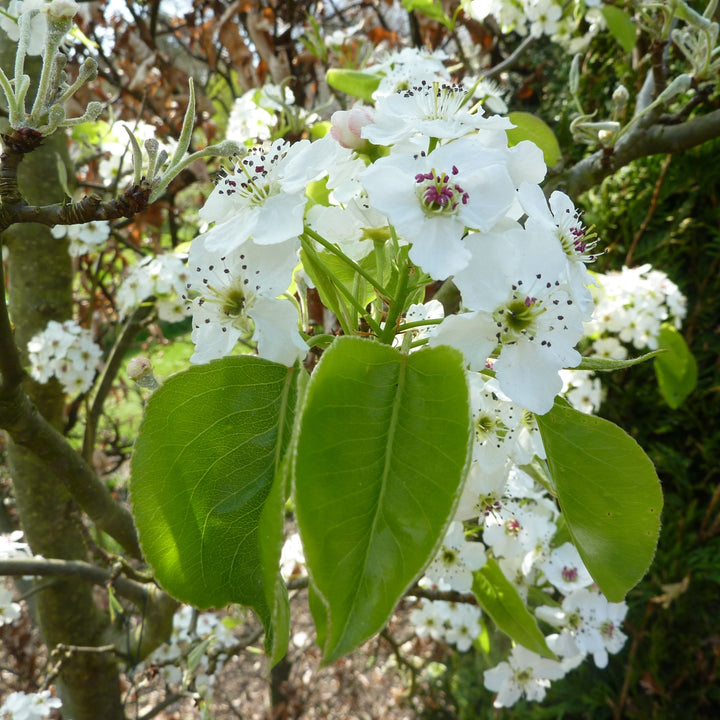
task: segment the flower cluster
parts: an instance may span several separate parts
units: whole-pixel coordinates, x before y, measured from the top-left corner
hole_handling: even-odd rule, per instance
[[[62,323],[50,321],[44,330],[34,336],[28,343],[28,351],[32,377],[40,383],[47,383],[54,375],[68,394],[85,393],[92,385],[102,354],[100,347],[93,341],[91,332],[70,320]]]
[[[472,591],[473,575],[491,556],[524,598],[532,585],[562,598],[580,590],[599,597],[575,549],[556,542],[558,511],[551,497],[519,468],[545,454],[532,413],[547,413],[563,386],[562,369],[576,366],[581,359],[576,347],[593,312],[592,277],[585,266],[594,259],[593,242],[568,196],[556,191],[547,201],[539,185],[547,172],[541,149],[527,140],[510,147],[506,131],[513,126],[504,116],[486,116],[470,91],[451,81],[440,57],[402,51],[374,66],[380,78],[374,107],[359,106],[332,115],[330,132],[317,141],[275,142],[238,157],[219,179],[200,215],[211,226],[191,243],[185,297],[193,318],[194,363],[232,354],[238,341],[255,341],[259,356],[290,366],[305,355],[309,335],[301,288],[313,284],[334,309],[345,333],[357,332],[349,306],[361,315],[372,332],[384,341],[422,352],[422,346],[452,345],[465,356],[474,427],[473,462],[457,514],[422,583],[443,590]],[[421,632],[467,649],[480,632],[481,616],[477,607],[454,607],[438,602],[419,607],[412,615]],[[588,652],[601,653],[598,645],[577,640],[569,609],[552,670],[542,664],[543,682],[560,676]],[[417,303],[418,291],[431,282],[450,278],[461,295],[460,312],[446,317],[439,302]],[[384,285],[388,266],[416,282],[414,290],[382,292],[382,303],[371,292]],[[330,284],[337,288],[350,271],[357,277],[334,296],[326,291]],[[301,561],[290,554],[285,563],[287,574]],[[490,679],[488,687],[500,684],[500,669]],[[297,267],[303,267],[302,279],[291,285]],[[377,280],[366,268],[377,268]]]
[[[66,237],[69,241],[69,254],[73,257],[78,257],[96,251],[102,244],[106,242],[110,235],[110,227],[108,221],[91,221],[91,222],[66,226],[59,225],[52,228],[51,233],[53,237],[58,238]]]
[[[662,322],[671,322],[679,330],[686,313],[686,299],[677,286],[661,271],[652,268],[649,263],[635,268],[624,268],[620,271],[596,276],[598,288],[592,288],[595,299],[595,310],[591,320],[586,325],[586,334],[593,338],[593,354],[620,359],[627,357],[627,349],[619,343],[631,344],[638,350],[656,350]]]
[[[232,655],[232,648],[238,643],[231,630],[239,622],[229,617],[222,619],[212,612],[199,613],[190,606],[184,606],[173,616],[173,631],[170,640],[155,650],[144,662],[145,667],[158,667],[166,683],[171,686],[190,685],[200,698],[207,700],[217,679],[217,675]],[[192,662],[188,661],[191,649],[201,647],[205,650],[201,656],[194,652]]]
[[[408,89],[378,95],[376,107],[362,110],[358,119],[339,117],[342,127],[316,142],[274,143],[267,149],[252,150],[223,175],[201,212],[201,217],[216,224],[191,244],[187,304],[193,313],[194,361],[201,362],[230,353],[238,339],[252,334],[261,356],[289,365],[305,353],[296,307],[285,293],[291,281],[301,242],[322,241],[321,233],[347,256],[362,258],[391,236],[396,248],[408,247],[410,260],[433,280],[451,277],[460,291],[465,312],[445,319],[428,342],[453,345],[465,353],[471,368],[478,371],[491,362],[503,392],[532,412],[547,413],[562,385],[558,370],[580,362],[575,348],[592,308],[586,263],[593,259],[583,228],[569,198],[558,191],[547,204],[538,185],[546,172],[541,150],[527,140],[509,148],[506,132],[512,125],[504,116],[485,117],[462,86],[436,80],[436,59],[430,57],[431,77]],[[371,147],[387,147],[380,158],[369,164],[350,135]],[[324,201],[308,201],[307,187],[322,181],[328,194]],[[406,67],[401,58],[385,67],[386,79]],[[269,308],[279,321],[270,327]],[[311,243],[312,252],[323,249]]]
[[[42,720],[49,717],[54,710],[62,707],[62,701],[58,698],[52,696],[50,690],[44,690],[36,693],[14,692],[9,694],[0,707],[0,719],[5,720]]]
[[[119,310],[126,315],[149,298],[154,297],[159,319],[169,322],[177,322],[183,320],[187,314],[183,298],[189,277],[186,265],[179,256],[171,254],[164,254],[145,258],[131,268],[118,290],[116,298]]]
[[[568,4],[554,0],[465,0],[464,7],[469,16],[480,21],[491,15],[496,19],[503,33],[514,32],[521,36],[529,35],[535,38],[546,36],[565,47],[572,53],[583,51],[597,33],[607,27],[601,8],[601,0],[574,0]]]
[[[488,472],[480,462],[474,462],[456,514],[440,550],[427,569],[419,586],[444,591],[468,592],[471,588],[472,572],[482,567],[490,554],[526,603],[532,587],[555,600],[557,605],[535,607],[536,616],[551,628],[545,639],[559,660],[546,659],[521,646],[514,647],[510,657],[484,674],[485,687],[497,693],[494,705],[500,707],[512,705],[523,695],[529,700],[542,700],[552,680],[559,680],[591,654],[598,667],[606,667],[609,653],[617,653],[626,641],[620,627],[627,611],[626,603],[611,603],[597,590],[574,545],[557,540],[559,513],[550,495],[515,463],[527,461],[528,455],[542,454],[537,433],[522,440],[522,429],[531,430],[521,418],[513,419],[514,410],[508,400],[497,397],[494,411],[490,406],[497,391],[490,387],[485,391],[482,409],[475,405],[476,428],[484,428],[476,434],[476,446],[485,447],[485,453],[493,448],[505,447],[506,459],[504,464],[491,463]],[[480,633],[480,611],[475,607],[434,600],[425,602],[411,613],[410,619],[418,635],[448,642],[465,652]],[[465,536],[463,525],[470,527],[471,539]]]
[[[21,614],[21,607],[19,603],[15,602],[12,587],[9,578],[0,575],[0,626],[14,622]],[[0,534],[0,560],[18,557],[30,557],[31,553],[27,544],[21,541],[22,531],[17,531],[10,534]]]

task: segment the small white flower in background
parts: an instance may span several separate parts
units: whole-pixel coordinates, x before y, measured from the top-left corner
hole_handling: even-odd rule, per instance
[[[526,16],[531,23],[530,32],[532,37],[537,38],[543,35],[553,35],[558,29],[559,22],[562,12],[562,8],[552,0],[531,0],[525,4]]]
[[[454,644],[461,653],[470,649],[475,639],[480,635],[482,628],[480,623],[481,611],[478,606],[462,603],[451,603],[448,610],[447,629],[445,633],[445,641],[450,644]]]
[[[398,90],[416,85],[425,80],[450,81],[450,75],[443,62],[449,58],[442,50],[429,51],[415,48],[404,48],[399,51],[390,52],[379,62],[368,67],[367,70],[381,75],[380,83],[373,95],[375,99],[394,93]]]
[[[48,717],[53,710],[63,707],[60,698],[52,697],[49,690],[44,690],[36,693],[13,692],[9,694],[0,708],[0,719],[5,720],[42,720]]]
[[[592,354],[599,357],[615,360],[623,360],[627,358],[628,352],[626,347],[615,337],[611,336],[598,338],[592,342]]]
[[[47,26],[47,17],[45,13],[39,12],[46,4],[45,0],[10,0],[4,12],[0,12],[0,27],[7,35],[10,40],[16,43],[19,41],[19,22],[14,18],[19,18],[20,14],[35,12],[31,20],[30,41],[26,51],[28,55],[41,55],[44,48]]]
[[[92,339],[91,331],[83,328],[73,321],[58,322],[50,321],[45,330],[35,335],[28,343],[28,350],[31,367],[31,376],[40,383],[44,383],[54,376],[58,379],[67,393],[74,394],[86,392],[91,386],[102,355],[102,350]]]
[[[289,366],[305,356],[308,347],[298,332],[299,315],[297,308],[291,300],[277,298],[289,288],[293,270],[297,262],[297,241],[260,246],[249,240],[231,252],[223,253],[209,249],[206,242],[208,236],[199,236],[191,245],[188,262],[190,279],[187,285],[186,298],[193,317],[192,340],[196,347],[190,362],[204,363],[230,354],[240,337],[252,333],[260,357]]]
[[[477,85],[470,79],[465,82],[470,86],[475,86],[473,97],[481,102],[489,110],[494,113],[504,114],[508,112],[508,107],[504,100],[505,91],[494,80],[488,79],[482,79]]]
[[[606,334],[615,335],[623,342],[632,343],[637,350],[657,349],[660,329],[663,322],[672,322],[676,328],[680,328],[686,313],[686,299],[675,284],[661,271],[653,270],[649,263],[635,268],[624,268],[619,272],[596,275],[598,288],[591,288],[595,299],[595,310],[591,320],[585,324],[586,334],[606,339]]]
[[[32,557],[32,553],[27,543],[19,541],[23,535],[22,531],[18,530],[8,534],[0,534],[0,559],[4,559],[18,557]]]
[[[414,626],[415,632],[418,636],[425,638],[429,637],[438,641],[444,639],[450,612],[450,605],[447,601],[437,600],[431,601],[423,600],[423,604],[418,608],[413,609],[409,617],[411,624]]]
[[[0,627],[6,624],[10,624],[20,617],[21,613],[21,606],[13,598],[13,593],[9,583],[9,579],[0,576]]]
[[[106,242],[110,235],[110,224],[106,221],[93,221],[88,223],[76,224],[67,226],[57,225],[51,229],[51,233],[53,237],[58,238],[67,237],[69,241],[69,254],[73,257],[79,257],[85,254],[93,252]]]
[[[444,582],[448,584],[452,590],[460,592],[467,592],[471,590],[473,578],[472,572],[481,568],[487,562],[484,547],[481,542],[466,540],[462,524],[454,520],[449,527],[441,547],[436,556],[425,571],[425,576],[434,583]]]
[[[563,382],[562,393],[574,408],[588,414],[593,414],[598,411],[603,399],[603,389],[600,379],[589,371],[564,369],[559,371]]]
[[[628,610],[626,603],[610,603],[602,593],[587,589],[580,589],[572,592],[564,598],[561,608],[546,606],[541,606],[536,609],[536,616],[556,627],[563,628],[560,635],[567,635],[573,640],[579,652],[585,654],[592,654],[597,667],[602,668],[606,667],[608,660],[608,652],[616,653],[623,647],[626,637],[619,628]]]
[[[507,661],[501,662],[497,667],[484,671],[484,684],[486,688],[497,693],[493,705],[498,708],[511,706],[523,696],[532,701],[539,701],[543,699],[553,680],[558,680],[565,676],[565,671],[559,662],[545,658],[519,645],[515,645]]]
[[[127,315],[149,297],[155,297],[159,319],[169,322],[178,322],[188,315],[183,297],[189,277],[186,265],[180,257],[168,253],[145,258],[132,267],[117,292],[116,301],[123,315]]]
[[[286,580],[301,574],[306,565],[304,551],[299,533],[295,532],[290,535],[285,541],[281,552],[280,565],[280,570],[282,577]]]
[[[593,583],[593,579],[587,570],[575,546],[571,543],[566,543],[551,551],[549,559],[544,562],[541,567],[547,579],[562,593],[566,595],[576,590],[587,587]]]
[[[433,299],[424,304],[416,303],[410,305],[405,315],[403,324],[416,323],[421,323],[428,320],[441,320],[444,316],[444,306],[437,300]],[[419,325],[410,329],[411,334],[414,341],[430,337],[433,335],[438,325],[435,323],[424,325]],[[401,332],[394,337],[393,344],[396,347],[401,346],[406,332]]]
[[[259,106],[256,100],[257,90],[252,89],[235,99],[228,120],[226,139],[242,142],[249,140],[261,142],[271,138],[271,130],[277,123],[277,116],[266,109]]]

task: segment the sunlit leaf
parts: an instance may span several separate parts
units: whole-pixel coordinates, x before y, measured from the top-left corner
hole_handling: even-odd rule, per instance
[[[201,608],[218,607],[234,602],[253,607],[266,629],[266,647],[274,660],[280,659],[287,639],[288,608],[285,587],[279,575],[287,469],[286,457],[296,405],[296,370],[250,356],[226,358],[187,370],[168,379],[150,398],[132,459],[131,497],[143,552],[161,585],[173,596]]]
[[[332,662],[381,629],[400,598],[435,553],[450,519],[465,475],[470,433],[469,399],[461,354],[445,345],[405,356],[393,348],[357,338],[341,337],[325,352],[310,381],[298,440],[295,473],[295,497],[298,520],[311,578],[328,611],[323,660]]]

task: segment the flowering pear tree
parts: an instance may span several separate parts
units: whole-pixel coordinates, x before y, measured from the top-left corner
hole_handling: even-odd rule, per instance
[[[240,604],[256,612],[271,665],[287,653],[290,631],[285,515],[293,510],[302,551],[289,565],[302,565],[323,662],[331,664],[383,629],[403,597],[418,598],[410,620],[419,633],[467,650],[493,626],[513,640],[511,655],[483,675],[497,707],[543,698],[548,687],[590,656],[599,668],[624,645],[625,595],[648,571],[659,538],[662,492],[651,461],[618,425],[575,409],[591,403],[568,371],[603,373],[653,359],[665,400],[676,408],[693,387],[697,371],[679,333],[685,303],[670,279],[645,266],[628,272],[637,287],[591,271],[603,244],[576,209],[573,198],[634,159],[665,149],[681,150],[720,135],[716,110],[687,119],[717,72],[715,2],[701,15],[681,2],[637,7],[638,27],[659,45],[672,37],[680,52],[672,74],[650,73],[629,120],[627,90],[613,93],[614,117],[596,120],[582,108],[579,61],[573,63],[568,87],[577,109],[571,132],[591,149],[576,165],[561,169],[561,150],[549,126],[524,113],[509,114],[479,69],[452,67],[447,54],[404,48],[359,68],[329,69],[326,83],[338,97],[354,98],[326,119],[293,111],[287,86],[238,98],[266,114],[242,124],[244,136],[192,150],[196,102],[193,80],[177,143],[167,148],[129,132],[130,185],[108,199],[92,193],[75,202],[63,186],[36,200],[21,171],[36,158],[67,129],[97,121],[103,106],[90,101],[78,117],[67,117],[66,104],[97,75],[97,62],[86,59],[73,83],[65,76],[62,47],[78,6],[57,0],[11,8],[18,47],[0,75],[7,111],[0,171],[0,220],[9,282],[0,307],[0,424],[7,433],[19,517],[27,542],[12,535],[0,553],[0,575],[72,577],[38,593],[36,617],[57,664],[59,692],[67,718],[125,717],[117,689],[119,664],[181,662],[198,626],[178,611],[172,646],[166,646],[180,602],[202,610]],[[98,373],[102,350],[93,342],[92,315],[72,312],[73,264],[108,244],[112,223],[132,218],[160,199],[198,159],[228,157],[199,213],[199,225],[182,252],[149,255],[129,266],[112,303],[122,326]],[[130,508],[116,498],[91,466],[99,415],[131,343],[152,316],[170,324],[188,319],[193,350],[187,368],[159,383],[147,358],[135,358],[127,371],[147,395],[130,467]],[[559,3],[465,3],[463,14],[478,20],[492,14],[501,28],[583,49],[605,25],[622,47],[630,17],[611,6],[588,10],[589,29]],[[89,394],[79,452],[62,434],[64,399]],[[456,28],[462,9],[449,17],[439,3],[404,3],[445,28]],[[213,615],[199,616],[225,656],[232,644]],[[305,47],[328,57],[319,22],[306,32]],[[117,597],[137,608],[137,619],[118,630]],[[20,606],[1,584],[2,618],[12,623]],[[25,701],[17,694],[1,707],[10,717],[21,716]],[[248,32],[264,61],[266,37],[248,20]],[[93,599],[92,583],[110,587],[107,610]],[[40,693],[35,700],[48,713],[58,701]],[[41,60],[29,58],[41,34]],[[647,353],[630,358],[623,342]],[[16,229],[41,227],[32,238]]]

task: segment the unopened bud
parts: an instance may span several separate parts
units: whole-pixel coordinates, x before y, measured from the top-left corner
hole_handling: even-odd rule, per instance
[[[131,379],[140,387],[153,390],[161,385],[154,376],[151,362],[147,357],[139,355],[129,361],[127,365],[127,375]]]
[[[359,149],[363,147],[367,141],[361,137],[361,128],[373,122],[373,116],[367,108],[361,106],[357,106],[347,111],[340,110],[333,113],[331,117],[331,122],[332,126],[330,130],[331,135],[341,146],[351,149]]]
[[[629,99],[629,93],[627,89],[624,85],[619,85],[613,93],[612,98],[612,102],[614,107],[616,111],[620,111],[624,109]]]

